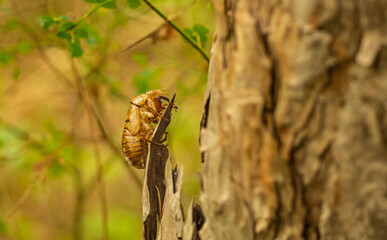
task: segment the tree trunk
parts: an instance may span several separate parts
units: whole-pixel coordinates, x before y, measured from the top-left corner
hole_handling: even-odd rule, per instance
[[[199,232],[201,239],[387,239],[387,11],[387,1],[371,0],[300,0],[296,1],[264,0],[214,0],[216,27],[201,129],[201,145],[203,168],[200,202],[205,218],[205,224]]]

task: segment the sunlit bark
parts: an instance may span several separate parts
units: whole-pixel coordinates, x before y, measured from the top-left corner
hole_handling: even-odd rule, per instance
[[[202,239],[387,239],[387,46],[387,1],[351,0],[346,1],[324,0],[275,1],[227,0],[213,0],[216,22],[216,34],[212,48],[208,82],[205,98],[200,142],[203,155],[203,183],[200,201],[206,220],[200,233]]]

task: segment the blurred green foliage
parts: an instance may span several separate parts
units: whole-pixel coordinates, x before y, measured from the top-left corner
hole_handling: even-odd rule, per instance
[[[163,73],[163,69],[160,67],[148,66],[148,62],[147,58],[145,54],[137,53],[136,53],[132,55],[132,57],[133,61],[137,63],[142,69],[141,71],[134,76],[134,82],[133,82],[138,94],[142,94],[143,93],[150,89],[160,89],[159,79],[160,79]]]
[[[0,50],[0,63],[5,64],[9,63],[10,62],[14,59],[14,54],[13,56],[12,52],[5,50]]]
[[[208,63],[152,10],[140,0],[30,1],[17,1],[5,0],[0,2],[0,97],[0,239],[102,239],[103,216],[98,178],[98,168],[102,169],[106,203],[109,239],[141,239],[141,187],[136,180],[142,181],[143,170],[129,170],[120,152],[120,140],[130,99],[150,89],[167,88],[168,96],[177,93],[176,103],[180,109],[173,114],[168,137],[172,161],[184,167],[183,205],[185,209],[193,197],[199,195],[199,185],[195,174],[201,169],[198,141],[202,96],[205,87]],[[189,2],[181,0],[151,1],[188,34],[191,38],[208,52],[210,48],[208,43],[213,31],[213,22],[210,1],[202,0]]]
[[[138,8],[141,4],[141,0],[126,0],[126,2],[128,6],[128,7],[133,9]]]
[[[0,218],[0,237],[1,235],[1,234],[5,234],[7,230],[7,226]]]
[[[184,31],[197,43],[203,48],[206,46],[207,40],[208,39],[207,35],[209,31],[204,25],[200,24],[196,24],[191,28],[185,28]]]

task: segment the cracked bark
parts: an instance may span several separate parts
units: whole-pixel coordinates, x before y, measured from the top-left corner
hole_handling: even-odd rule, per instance
[[[213,0],[216,20],[216,34],[212,48],[207,89],[205,94],[200,139],[203,167],[200,203],[206,220],[199,232],[201,239],[387,239],[387,104],[387,2],[375,0],[313,0],[285,1]]]

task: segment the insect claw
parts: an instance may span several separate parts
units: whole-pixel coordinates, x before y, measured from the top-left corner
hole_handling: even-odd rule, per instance
[[[152,142],[154,144],[159,145],[157,146],[167,147],[168,145],[169,144],[164,144]]]
[[[166,147],[169,145],[167,144],[157,143],[148,139],[145,138],[146,141],[152,144],[158,145],[159,146]]]
[[[169,99],[169,98],[164,95],[160,95],[159,98],[163,99],[167,101],[168,101],[169,105],[171,103]],[[177,107],[174,103],[172,107],[176,110],[179,108]]]
[[[164,95],[160,95],[159,97],[169,102],[170,102],[169,98]]]
[[[163,133],[165,134],[163,139],[160,140],[160,142],[165,142],[167,139],[168,132]]]

